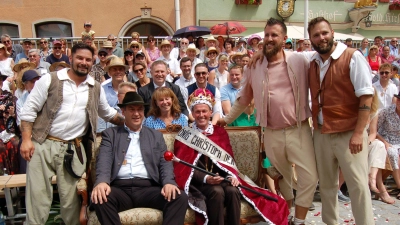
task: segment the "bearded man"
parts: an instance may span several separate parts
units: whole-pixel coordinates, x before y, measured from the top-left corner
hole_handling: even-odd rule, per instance
[[[287,38],[287,29],[285,24],[281,21],[271,18],[267,22],[264,30],[265,36],[263,42],[263,60],[258,60],[254,66],[248,67],[244,71],[245,82],[242,89],[238,94],[237,98],[228,115],[219,121],[220,125],[230,124],[243,112],[253,99],[257,110],[257,121],[264,129],[264,136],[265,152],[270,161],[283,176],[279,181],[280,191],[290,207],[294,198],[292,187],[292,179],[293,173],[292,164],[296,164],[297,179],[297,192],[295,204],[295,214],[294,225],[304,224],[308,210],[312,203],[317,182],[317,174],[314,150],[311,133],[311,129],[308,123],[308,118],[312,116],[308,103],[308,70],[309,64],[304,55],[295,52],[283,51],[283,45]]]

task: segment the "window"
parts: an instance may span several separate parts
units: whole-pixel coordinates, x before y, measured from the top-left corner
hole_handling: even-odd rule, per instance
[[[19,32],[18,25],[5,23],[0,23],[0,36],[4,34],[8,34],[11,38],[19,38]]]
[[[70,23],[54,21],[55,22],[46,22],[35,24],[36,37],[41,38],[46,37],[44,38],[54,37],[52,38],[68,37],[72,37],[72,28]]]
[[[168,36],[168,33],[161,27],[153,23],[144,22],[136,25],[135,25],[128,30],[125,34],[125,36],[131,36],[131,33],[135,31],[136,32],[137,32],[142,36],[146,36],[150,35],[157,36]]]

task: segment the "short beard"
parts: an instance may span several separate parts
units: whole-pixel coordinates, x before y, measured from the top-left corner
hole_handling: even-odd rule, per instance
[[[333,46],[334,42],[333,36],[329,41],[328,39],[327,46],[323,48],[322,48],[317,45],[313,43],[311,43],[315,51],[316,51],[320,54],[325,54],[330,52]]]
[[[71,68],[76,75],[80,77],[84,77],[87,76],[90,71],[90,68],[87,68],[88,73],[87,71],[87,73],[81,72],[77,69],[79,68],[74,69],[76,68],[74,67],[78,65],[75,65],[73,60],[71,60]]]
[[[268,58],[270,58],[278,54],[282,49],[283,44],[281,43],[280,45],[279,43],[274,46],[273,49],[269,50],[267,50],[267,46],[268,44],[267,42],[263,44],[263,51],[264,55]]]

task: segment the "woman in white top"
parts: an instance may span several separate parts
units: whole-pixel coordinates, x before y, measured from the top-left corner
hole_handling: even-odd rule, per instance
[[[395,100],[393,96],[398,93],[398,89],[395,84],[394,85],[390,78],[392,71],[392,66],[387,63],[383,63],[379,68],[379,75],[380,79],[374,83],[373,82],[373,87],[374,87],[378,94],[379,104],[379,109],[383,109],[386,108],[395,103]]]
[[[213,85],[219,89],[228,83],[229,73],[227,70],[228,68],[228,56],[224,54],[221,54],[218,58],[218,68],[215,69],[211,71],[209,75],[208,82],[209,83]]]
[[[0,44],[0,71],[2,75],[5,75],[9,77],[6,81],[5,79],[2,89],[4,90],[11,91],[10,88],[12,80],[14,75],[12,68],[14,67],[14,61],[12,58],[8,58],[10,54],[7,50],[4,44]]]

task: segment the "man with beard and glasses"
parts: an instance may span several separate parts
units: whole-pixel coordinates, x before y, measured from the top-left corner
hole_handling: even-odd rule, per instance
[[[304,224],[308,210],[312,203],[317,182],[317,171],[310,127],[307,119],[312,116],[308,104],[308,71],[309,63],[303,54],[283,50],[283,46],[287,37],[287,29],[285,23],[271,17],[267,22],[264,30],[263,51],[263,60],[258,60],[254,66],[248,66],[244,73],[245,81],[241,90],[237,95],[234,103],[228,115],[224,118],[219,120],[220,125],[230,124],[240,115],[253,100],[257,109],[256,120],[264,129],[265,152],[270,161],[283,176],[279,181],[280,191],[290,207],[294,198],[292,187],[292,179],[293,175],[292,164],[296,164],[297,179],[297,192],[295,204],[294,225]]]
[[[366,126],[369,120],[372,97],[374,90],[370,79],[371,70],[364,56],[355,49],[349,48],[343,43],[334,43],[334,32],[329,22],[321,16],[309,21],[308,32],[313,48],[319,53],[311,57],[309,72],[309,81],[312,103],[312,114],[314,130],[314,144],[319,180],[319,188],[322,205],[322,221],[327,224],[339,224],[339,213],[337,193],[338,187],[338,169],[341,168],[350,194],[351,204],[356,224],[370,225],[375,224],[373,217],[371,198],[368,182],[368,135],[366,131]]]
[[[65,69],[42,76],[29,95],[21,112],[21,131],[22,135],[21,156],[28,161],[27,171],[26,206],[28,224],[45,224],[48,217],[53,195],[51,181],[53,176],[57,175],[57,182],[60,199],[61,216],[65,224],[79,225],[80,200],[76,192],[76,184],[91,162],[92,143],[96,136],[97,116],[118,125],[124,125],[124,117],[111,108],[107,102],[104,91],[99,84],[88,74],[91,69],[93,62],[94,50],[86,44],[78,43],[73,46],[71,57],[71,69]]]

